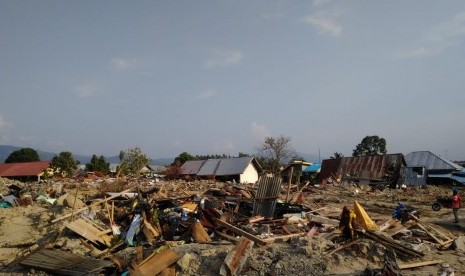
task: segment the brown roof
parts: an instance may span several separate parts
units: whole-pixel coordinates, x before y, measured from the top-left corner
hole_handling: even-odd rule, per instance
[[[32,162],[12,163],[8,163],[0,164],[0,177],[4,177],[25,176],[37,176],[41,174],[43,170],[50,166],[50,161],[38,161],[36,162]]]

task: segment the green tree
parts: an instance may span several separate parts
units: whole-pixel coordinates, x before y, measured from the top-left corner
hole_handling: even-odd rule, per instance
[[[144,167],[149,164],[150,158],[145,154],[137,147],[122,151],[121,150],[119,155],[120,161],[120,165],[118,169],[117,176],[122,173],[126,173],[133,174],[137,176],[140,174],[140,170]]]
[[[333,154],[334,155],[329,158],[332,159],[338,159],[344,157],[344,156],[343,154],[338,152],[334,152]]]
[[[238,157],[250,157],[250,155],[246,153],[240,152],[238,153]]]
[[[57,155],[54,156],[51,162],[51,167],[56,171],[60,172],[64,177],[68,177],[72,176],[74,172],[77,168],[78,163],[80,162],[76,161],[71,152],[64,151],[66,152],[61,152]]]
[[[86,163],[86,170],[89,171],[97,172],[108,173],[110,164],[108,162],[107,163],[105,158],[102,154],[100,157],[98,157],[94,154],[91,159],[89,163]]]
[[[174,165],[181,166],[183,164],[187,161],[194,160],[198,159],[197,158],[186,152],[182,152],[179,156],[175,158],[173,163],[171,164]]]
[[[356,147],[353,151],[353,156],[363,156],[382,155],[386,154],[387,150],[386,149],[386,140],[383,138],[378,137],[380,136],[366,136]]]
[[[12,163],[29,162],[40,161],[39,155],[38,155],[37,151],[31,148],[21,148],[21,149],[14,151],[9,155],[5,161],[5,163]]]
[[[293,151],[290,147],[290,143],[292,139],[290,137],[286,137],[282,136],[276,137],[266,137],[262,143],[259,148],[259,154],[262,158],[262,164],[264,169],[273,173],[278,173],[282,165],[293,155]]]

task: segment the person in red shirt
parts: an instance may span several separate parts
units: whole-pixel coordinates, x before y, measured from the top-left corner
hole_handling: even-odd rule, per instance
[[[458,193],[457,189],[454,188],[453,190],[452,203],[451,207],[452,207],[455,220],[454,222],[457,223],[459,222],[458,215],[458,211],[461,206],[461,198],[459,194]]]

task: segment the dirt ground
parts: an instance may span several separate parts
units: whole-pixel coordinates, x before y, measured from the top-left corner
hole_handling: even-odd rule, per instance
[[[332,254],[327,254],[337,246],[327,238],[333,229],[328,229],[327,234],[323,230],[312,237],[295,237],[286,242],[275,243],[265,246],[255,246],[242,269],[240,275],[376,275],[372,271],[382,268],[385,263],[386,247],[372,240],[363,238],[351,246]],[[403,189],[373,191],[368,187],[358,187],[347,185],[313,185],[303,193],[303,204],[318,212],[323,217],[338,219],[344,206],[353,207],[355,201],[361,204],[369,216],[379,225],[389,220],[398,203],[407,204],[420,210],[420,219],[456,237],[465,236],[465,211],[459,211],[461,223],[453,223],[452,209],[443,208],[439,211],[433,211],[431,207],[437,195],[451,195],[451,187],[426,186],[422,188],[411,187]],[[0,209],[0,274],[7,275],[47,274],[48,273],[15,264],[15,260],[26,251],[31,250],[58,233],[62,235],[55,242],[64,244],[60,250],[67,250],[80,255],[89,255],[88,250],[76,236],[62,233],[65,221],[51,223],[51,219],[70,213],[70,208],[37,201],[32,206],[5,208]],[[201,244],[191,243],[173,247],[173,250],[183,257],[176,263],[176,275],[219,275],[220,268],[227,254],[234,248],[234,244]],[[448,247],[443,249],[431,242],[412,243],[415,248],[425,254],[422,258],[405,258],[399,255],[397,259],[398,264],[413,263],[441,259],[444,263],[411,269],[402,269],[402,275],[455,275],[465,275],[465,252]],[[193,193],[200,193],[208,187],[223,187],[225,183],[195,182],[180,185],[178,182],[163,182],[155,183],[167,193],[188,189]],[[84,199],[87,194],[96,194],[98,185],[94,182],[79,191],[79,197]],[[64,190],[70,194],[74,194],[76,185],[73,181],[62,180]],[[135,249],[129,247],[114,254],[117,255],[135,256]],[[5,194],[7,185],[18,184],[5,179],[0,179],[0,190]],[[42,191],[48,190],[47,184],[34,184],[43,186],[30,189],[33,196]],[[286,190],[283,186],[282,198],[286,198]],[[291,193],[293,198],[297,198],[297,193]]]

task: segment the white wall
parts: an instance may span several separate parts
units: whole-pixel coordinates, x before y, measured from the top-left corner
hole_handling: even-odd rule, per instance
[[[240,176],[240,183],[255,183],[257,182],[259,177],[258,173],[256,169],[253,165],[251,162]]]

